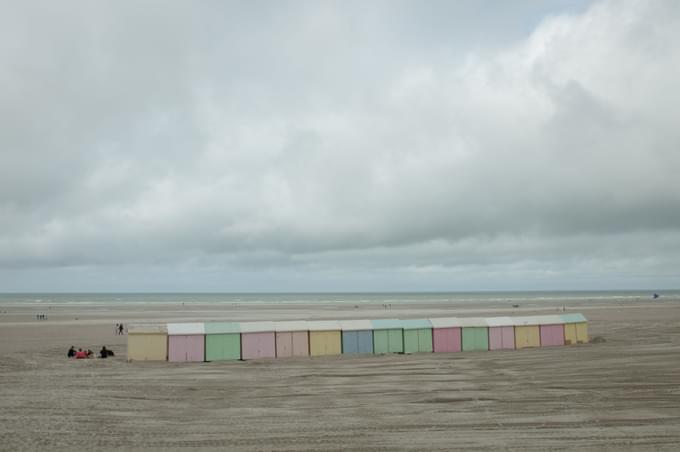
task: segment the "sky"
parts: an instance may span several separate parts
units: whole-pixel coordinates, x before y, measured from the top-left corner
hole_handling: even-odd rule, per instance
[[[0,0],[0,292],[303,292],[651,289],[680,288],[680,1],[387,1],[20,2]]]

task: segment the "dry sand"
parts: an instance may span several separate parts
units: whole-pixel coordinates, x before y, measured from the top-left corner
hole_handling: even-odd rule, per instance
[[[142,320],[181,320],[416,317],[444,315],[493,315],[555,313],[555,306],[513,308],[500,304],[496,306],[400,305],[388,310],[379,305],[350,306],[334,304],[312,307],[307,305],[209,306],[55,306],[41,309],[49,315],[48,321],[35,321],[36,307],[0,306],[0,450],[14,451],[175,450],[466,450],[680,450],[680,300],[597,302],[568,307],[568,312],[582,312],[590,319],[590,336],[603,336],[607,343],[502,352],[315,358],[203,364],[126,363],[126,337],[113,335],[115,322]],[[114,359],[70,361],[64,355],[70,345],[98,350],[104,344],[118,353]]]

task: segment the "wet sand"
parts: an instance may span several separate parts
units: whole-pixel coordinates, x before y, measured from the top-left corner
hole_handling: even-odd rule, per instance
[[[585,303],[567,307],[567,312],[581,312],[590,319],[590,335],[605,337],[606,343],[501,352],[310,358],[221,363],[182,364],[126,362],[126,336],[114,336],[114,323],[144,320],[232,320],[280,319],[519,315],[556,313],[557,306],[463,305],[429,304],[393,305],[391,309],[378,305],[310,305],[204,306],[199,305],[113,306],[0,306],[0,450],[14,451],[169,450],[575,450],[680,450],[680,300],[664,299],[659,301],[629,300]],[[103,344],[117,352],[115,359],[70,361],[64,357],[69,345],[99,350]],[[48,321],[35,321],[36,312],[48,313]]]

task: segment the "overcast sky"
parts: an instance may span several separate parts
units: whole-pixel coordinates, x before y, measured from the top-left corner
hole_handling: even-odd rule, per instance
[[[41,2],[0,0],[0,292],[23,291],[389,291],[680,288],[680,1],[361,1]]]

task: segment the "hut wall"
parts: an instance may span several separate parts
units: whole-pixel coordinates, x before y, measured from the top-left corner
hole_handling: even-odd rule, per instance
[[[570,345],[568,344],[587,343],[588,341],[588,336],[587,323],[583,322],[584,323],[573,323],[564,325],[565,327],[565,344]]]
[[[559,346],[564,345],[564,325],[540,325],[540,343],[542,347],[551,346]]]
[[[488,327],[464,327],[462,330],[462,351],[486,351],[489,349],[488,334]]]
[[[489,350],[515,349],[514,328],[511,326],[500,326],[496,327],[489,327]]]
[[[142,361],[146,360],[155,361],[165,361],[168,357],[167,350],[168,336],[164,334],[128,334],[128,344],[127,355],[129,361]]]
[[[252,333],[241,333],[241,353],[242,359],[272,358],[276,357],[275,334],[272,332],[256,332]]]
[[[276,332],[276,356],[278,357],[309,356],[309,348],[308,333],[305,331],[297,331],[293,332]]]
[[[278,358],[289,357],[293,356],[293,339],[292,332],[276,332],[275,337],[276,357]]]
[[[373,330],[373,338],[374,352],[378,354],[383,353],[403,353],[403,333],[401,329],[386,329],[382,330]]]
[[[530,347],[540,347],[540,331],[538,326],[534,325],[530,325],[528,326],[515,326],[515,345],[517,349],[525,348]]]
[[[433,328],[432,332],[433,338],[433,352],[461,352],[461,328],[457,327],[452,327],[450,328]]]
[[[342,331],[342,354],[358,354],[358,331]]]
[[[168,338],[168,360],[172,362],[200,362],[204,361],[205,355],[205,335],[170,335]]]
[[[309,331],[309,347],[311,356],[338,355],[342,353],[342,346],[341,331]]]
[[[433,351],[432,342],[432,329],[428,328],[420,328],[418,329],[405,329],[403,332],[404,353],[431,352]]]
[[[237,360],[241,359],[241,352],[240,333],[225,333],[223,334],[206,334],[205,339],[205,361],[211,361]]]
[[[309,356],[309,336],[307,331],[296,331],[292,333],[293,356]]]

